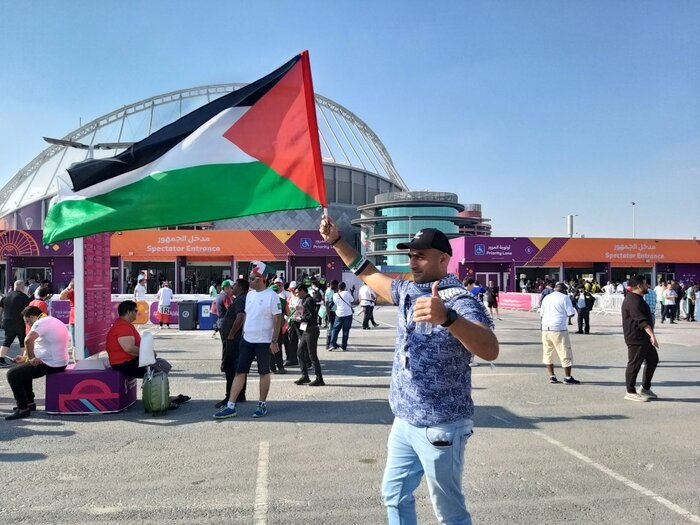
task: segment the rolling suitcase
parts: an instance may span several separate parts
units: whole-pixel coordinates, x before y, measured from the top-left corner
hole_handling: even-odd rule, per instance
[[[152,367],[149,366],[143,380],[142,391],[142,397],[145,411],[155,416],[160,415],[164,415],[170,407],[169,384],[168,375],[163,372],[157,371]]]

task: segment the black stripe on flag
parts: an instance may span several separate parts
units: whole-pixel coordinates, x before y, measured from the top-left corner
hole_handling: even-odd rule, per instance
[[[212,118],[227,108],[242,106],[251,106],[264,95],[302,58],[298,55],[275,71],[256,81],[217,99],[193,111],[136,143],[115,157],[107,159],[90,159],[77,163],[68,169],[73,185],[73,190],[78,191],[136,169],[146,165],[160,157]]]

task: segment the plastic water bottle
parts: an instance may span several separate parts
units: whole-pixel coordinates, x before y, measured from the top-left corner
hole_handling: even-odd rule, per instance
[[[415,333],[423,335],[427,335],[432,333],[433,328],[433,324],[428,322],[416,322],[415,325]]]

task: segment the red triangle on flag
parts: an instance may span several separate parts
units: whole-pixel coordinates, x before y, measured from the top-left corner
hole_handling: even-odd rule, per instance
[[[322,168],[313,90],[308,59],[308,52],[304,52],[299,62],[264,95],[238,120],[222,135],[246,153],[269,166],[277,173],[289,179],[303,191],[319,202],[322,206],[326,206],[325,181]]]

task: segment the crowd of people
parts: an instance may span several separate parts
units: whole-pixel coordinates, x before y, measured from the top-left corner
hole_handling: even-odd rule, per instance
[[[325,385],[318,351],[321,329],[326,329],[325,348],[329,351],[347,351],[349,337],[354,317],[354,300],[345,283],[326,279],[319,275],[302,277],[301,281],[285,282],[275,274],[265,275],[265,263],[255,261],[248,277],[211,284],[210,294],[213,298],[212,309],[218,317],[213,333],[218,333],[222,343],[221,370],[226,376],[225,397],[214,406],[219,410],[214,416],[218,420],[237,416],[236,404],[246,401],[246,379],[253,361],[257,362],[258,372],[261,377],[259,399],[255,417],[263,417],[266,413],[266,400],[270,385],[269,374],[287,374],[288,368],[299,367],[301,375],[293,384],[316,387]],[[366,285],[360,289],[360,306],[364,311],[363,328],[370,329],[370,325],[378,326],[373,316],[376,294]],[[311,368],[315,377],[311,379]]]
[[[427,479],[434,511],[440,522],[471,522],[462,488],[463,451],[474,427],[470,369],[475,355],[492,362],[499,355],[499,343],[493,331],[493,319],[500,319],[498,304],[500,289],[490,280],[485,288],[472,278],[461,282],[446,272],[452,249],[446,236],[437,229],[423,229],[409,242],[396,247],[407,250],[413,280],[395,279],[382,273],[344,241],[333,220],[325,216],[320,226],[321,235],[336,251],[350,270],[364,282],[358,293],[365,331],[378,327],[373,313],[379,296],[397,306],[397,329],[389,399],[395,417],[389,437],[382,495],[390,523],[416,522],[414,492],[424,475]],[[265,263],[254,261],[248,277],[211,284],[210,294],[217,317],[216,331],[221,339],[221,370],[225,376],[225,397],[215,405],[214,419],[226,419],[238,416],[238,404],[247,401],[247,378],[254,361],[260,376],[258,398],[252,416],[257,419],[266,416],[272,374],[285,374],[288,368],[299,366],[300,374],[294,385],[325,386],[318,350],[321,329],[326,328],[325,349],[346,351],[356,304],[345,283],[314,276],[287,283],[274,274],[267,274]],[[7,419],[27,418],[35,408],[32,380],[64,370],[68,362],[68,331],[62,322],[48,315],[44,301],[48,294],[37,285],[33,302],[25,291],[25,283],[19,280],[0,302],[5,332],[1,361],[15,364],[7,374],[17,405]],[[687,320],[693,323],[700,298],[699,285],[660,281],[654,291],[642,276],[633,275],[622,283],[622,327],[628,354],[625,376],[626,400],[644,402],[658,398],[651,388],[660,346],[654,332],[656,307],[661,306],[661,322],[679,320],[678,301],[686,301]],[[599,295],[617,293],[618,286],[609,282],[603,288],[593,281],[558,283],[542,280],[540,317],[543,360],[550,383],[581,384],[573,375],[573,355],[568,328],[576,314],[579,334],[590,334],[590,313]],[[147,370],[139,364],[141,337],[134,325],[138,300],[143,292],[136,283],[133,299],[119,303],[117,318],[106,337],[107,354],[112,367],[132,377],[143,377]],[[169,308],[173,293],[165,280],[158,291],[160,326],[169,326]],[[12,360],[4,358],[15,338],[19,339],[22,353]],[[553,367],[556,353],[565,374],[560,382]],[[180,395],[170,400],[172,409],[189,400],[190,396]],[[637,390],[637,377],[644,366],[641,387]]]

